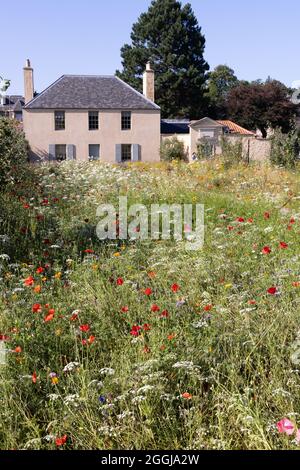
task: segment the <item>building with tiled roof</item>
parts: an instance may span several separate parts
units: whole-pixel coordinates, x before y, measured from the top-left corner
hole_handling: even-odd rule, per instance
[[[254,136],[256,134],[253,132],[248,130],[229,120],[218,120],[217,122],[226,128],[227,128],[230,134],[234,134]]]

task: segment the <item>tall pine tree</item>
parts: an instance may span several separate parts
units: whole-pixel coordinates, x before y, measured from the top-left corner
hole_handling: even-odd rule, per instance
[[[186,117],[192,119],[197,119],[203,117],[207,108],[207,102],[204,96],[206,77],[209,67],[203,56],[205,47],[205,38],[202,34],[199,24],[190,4],[182,5],[178,0],[153,0],[147,12],[142,14],[133,26],[131,35],[132,45],[126,44],[122,47],[121,52],[123,71],[116,71],[117,75],[136,89],[142,92],[142,77],[146,64],[150,60],[156,74],[155,85],[156,102],[160,107],[164,118]]]

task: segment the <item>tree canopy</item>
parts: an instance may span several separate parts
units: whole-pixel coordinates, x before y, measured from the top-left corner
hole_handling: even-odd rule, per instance
[[[196,119],[205,114],[207,107],[207,100],[204,96],[207,74],[209,67],[204,58],[205,40],[195,15],[190,4],[182,5],[178,0],[153,0],[147,12],[142,14],[133,26],[131,36],[132,44],[125,44],[121,50],[123,71],[117,71],[117,75],[136,89],[142,92],[142,77],[146,64],[150,60],[156,75],[155,84],[156,102],[161,108],[163,117],[167,118],[182,117],[187,117],[191,119]]]
[[[210,116],[214,118],[221,119],[226,118],[227,115],[226,104],[227,97],[230,90],[239,84],[239,81],[233,69],[232,69],[226,65],[219,65],[209,74],[208,83],[208,94],[209,102]]]
[[[283,132],[287,132],[292,129],[296,110],[296,106],[291,102],[289,89],[279,81],[269,79],[264,83],[257,82],[249,83],[242,83],[232,89],[227,96],[227,103],[228,117],[236,121],[241,125],[247,128],[255,130],[258,128],[261,132],[264,138],[267,136],[267,130],[269,127],[276,128],[280,128]]]

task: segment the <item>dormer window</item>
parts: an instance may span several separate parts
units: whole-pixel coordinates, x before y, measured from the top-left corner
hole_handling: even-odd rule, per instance
[[[55,130],[65,130],[65,111],[55,111]]]

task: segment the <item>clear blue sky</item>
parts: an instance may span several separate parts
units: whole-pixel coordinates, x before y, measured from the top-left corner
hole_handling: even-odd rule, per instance
[[[27,57],[31,59],[35,73],[35,89],[39,92],[63,74],[113,74],[120,65],[120,47],[130,40],[131,27],[141,13],[147,10],[151,0],[0,0],[1,22],[0,28],[2,43],[0,65],[0,74],[13,81],[8,93],[23,93],[23,83],[22,68]],[[221,63],[226,63],[234,69],[240,79],[265,79],[269,75],[291,85],[294,80],[300,80],[299,39],[300,5],[299,0],[190,0],[206,38],[206,46],[205,57],[212,68]]]

